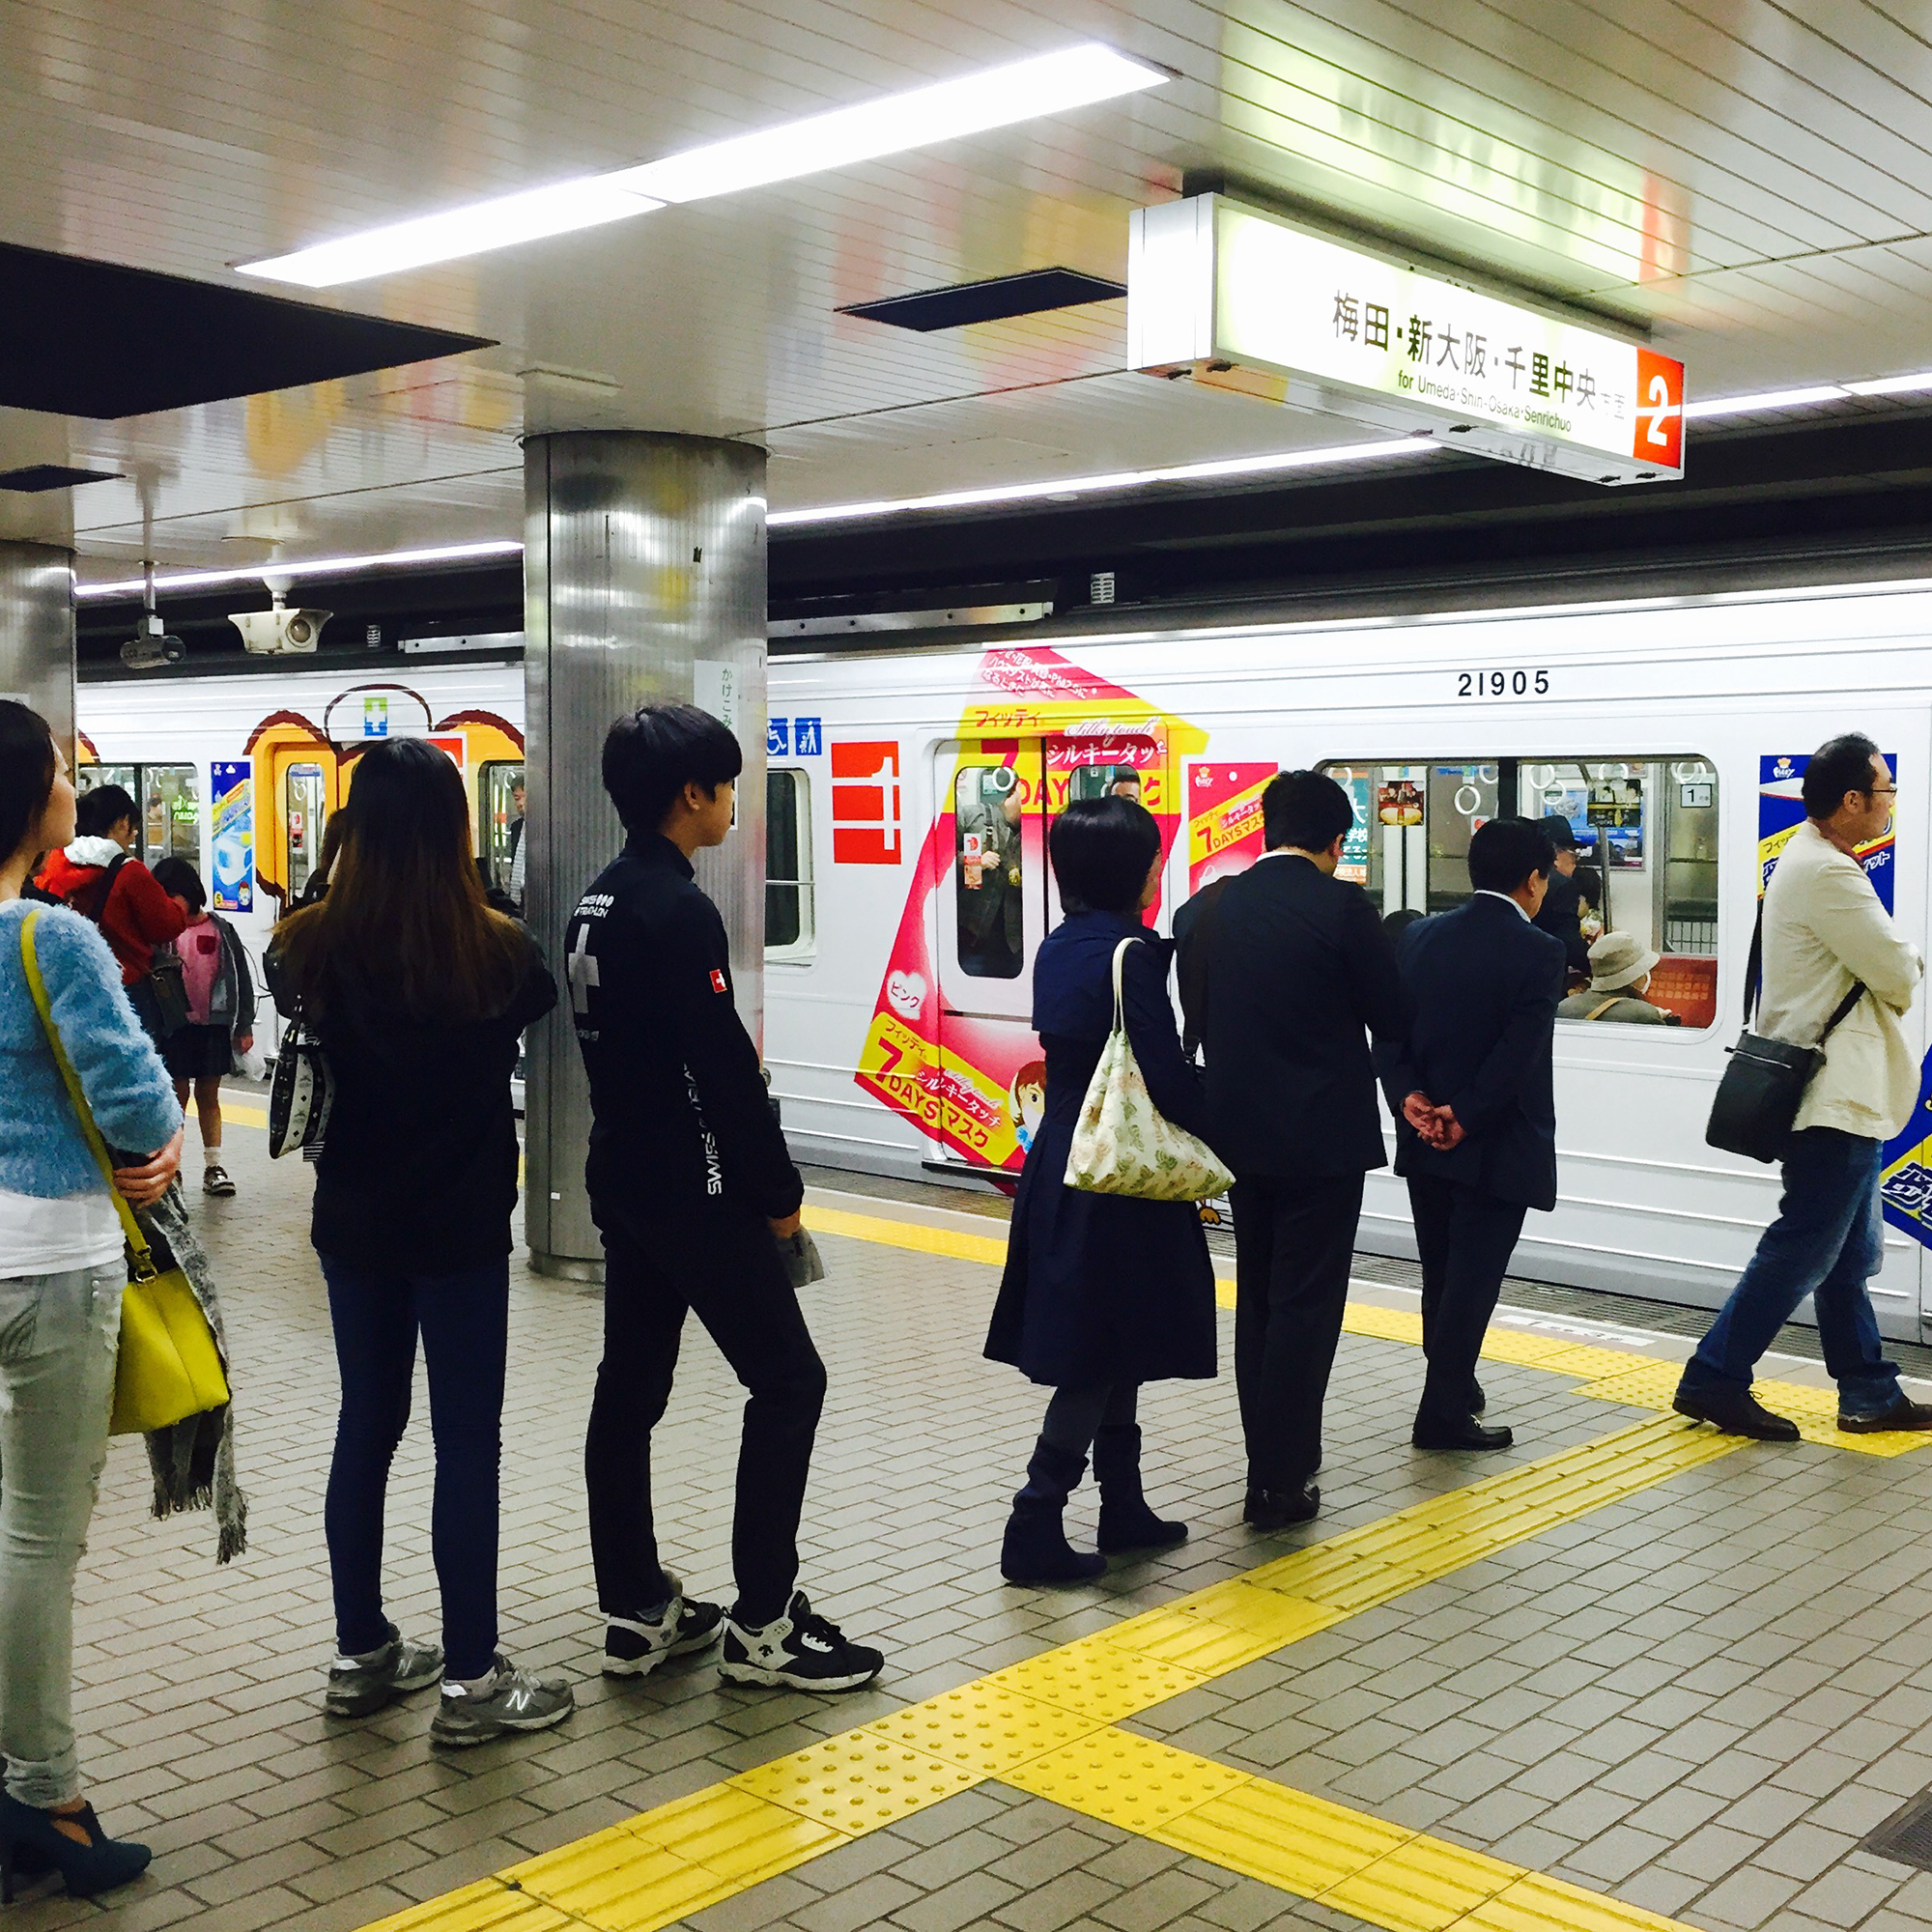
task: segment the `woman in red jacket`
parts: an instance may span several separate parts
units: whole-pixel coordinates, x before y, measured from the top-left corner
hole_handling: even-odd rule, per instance
[[[73,907],[97,924],[121,967],[124,984],[145,1029],[158,1042],[164,1031],[149,980],[156,947],[176,938],[185,929],[185,915],[145,866],[130,855],[139,836],[135,801],[123,786],[108,784],[85,792],[76,803],[76,838],[49,855],[36,882],[42,890]]]

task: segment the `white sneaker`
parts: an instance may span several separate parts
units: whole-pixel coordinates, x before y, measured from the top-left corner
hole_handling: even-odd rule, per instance
[[[728,1681],[767,1687],[784,1687],[819,1692],[848,1690],[870,1683],[882,1671],[884,1661],[881,1651],[850,1642],[832,1622],[813,1613],[803,1591],[795,1592],[784,1615],[759,1628],[740,1623],[735,1612],[726,1621],[718,1672]]]
[[[671,1596],[665,1604],[650,1608],[636,1618],[609,1616],[602,1671],[607,1677],[645,1676],[667,1658],[696,1653],[719,1639],[724,1611],[716,1604],[683,1598],[679,1578],[670,1577]]]

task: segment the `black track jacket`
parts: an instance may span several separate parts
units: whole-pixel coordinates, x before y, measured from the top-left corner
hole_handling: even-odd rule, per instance
[[[725,928],[714,904],[695,883],[692,866],[670,841],[656,834],[634,837],[579,901],[567,927],[566,961],[574,1024],[589,1079],[593,1110],[586,1177],[594,1208],[652,1215],[731,1208],[782,1219],[799,1209],[804,1190],[767,1095],[757,1052],[734,1009]]]

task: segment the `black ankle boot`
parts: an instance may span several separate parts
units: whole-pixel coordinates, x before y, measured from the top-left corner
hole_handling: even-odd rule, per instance
[[[1056,1447],[1041,1436],[1029,1464],[1027,1485],[1016,1496],[1004,1538],[1001,1570],[1008,1581],[1030,1584],[1063,1584],[1091,1580],[1105,1572],[1105,1557],[1074,1550],[1066,1542],[1062,1515],[1070,1491],[1077,1486],[1086,1468],[1086,1459]]]
[[[1108,1554],[1171,1548],[1184,1541],[1189,1533],[1185,1522],[1164,1520],[1155,1516],[1144,1498],[1141,1474],[1142,1433],[1137,1424],[1103,1426],[1096,1434],[1093,1454],[1094,1471],[1102,1495],[1097,1539],[1099,1550]]]
[[[89,1804],[72,1812],[55,1812],[30,1806],[0,1793],[0,1903],[12,1903],[14,1876],[59,1869],[71,1896],[90,1896],[131,1881],[147,1868],[152,1855],[147,1845],[109,1839]],[[87,1836],[83,1844],[58,1828],[62,1825],[77,1826]]]

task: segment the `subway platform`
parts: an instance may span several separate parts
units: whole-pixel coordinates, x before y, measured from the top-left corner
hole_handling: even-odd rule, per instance
[[[1320,1521],[1273,1539],[1247,1531],[1226,1312],[1219,1382],[1155,1384],[1144,1400],[1151,1497],[1195,1526],[1187,1545],[1074,1591],[1017,1590],[997,1576],[1000,1528],[1038,1422],[1039,1394],[979,1354],[1004,1240],[989,1204],[850,1180],[814,1191],[808,1210],[832,1270],[808,1306],[832,1380],[803,1536],[804,1584],[826,1612],[889,1654],[876,1688],[837,1700],[722,1688],[707,1659],[674,1662],[643,1682],[604,1682],[580,1464],[601,1320],[596,1293],[515,1271],[501,1526],[504,1644],[518,1659],[577,1679],[579,1712],[558,1730],[449,1755],[429,1747],[433,1692],[354,1724],[319,1713],[332,1629],[321,1518],[336,1386],[322,1285],[306,1237],[307,1171],[267,1160],[257,1095],[228,1134],[240,1196],[194,1209],[218,1266],[233,1345],[251,1552],[217,1571],[206,1516],[151,1522],[139,1443],[115,1442],[81,1577],[77,1664],[84,1776],[109,1828],[155,1845],[152,1873],[99,1908],[38,1882],[1,1918],[9,1927],[323,1932],[652,1932],[652,1927],[1152,1932],[1161,1926],[1387,1928],[1387,1932],[1922,1931],[1932,1925],[1932,1870],[1863,1846],[1932,1783],[1932,1441],[1836,1435],[1829,1386],[1813,1363],[1779,1359],[1772,1402],[1804,1422],[1797,1445],[1744,1444],[1671,1417],[1667,1399],[1689,1339],[1630,1304],[1524,1293],[1492,1329],[1483,1380],[1518,1446],[1493,1457],[1418,1455],[1406,1440],[1421,1367],[1414,1298],[1400,1267],[1363,1264],[1330,1397]],[[656,1461],[665,1548],[695,1593],[728,1596],[728,1515],[737,1431],[736,1384],[694,1322]],[[390,1611],[408,1631],[436,1635],[424,1399],[390,1492]],[[1092,1539],[1091,1488],[1069,1520]]]

